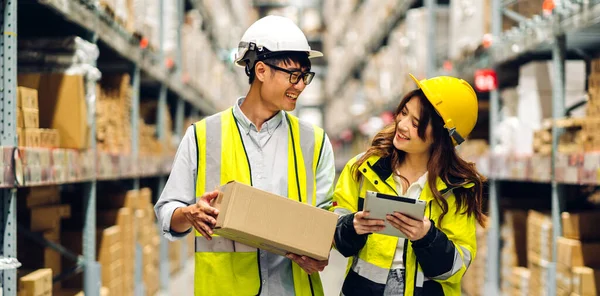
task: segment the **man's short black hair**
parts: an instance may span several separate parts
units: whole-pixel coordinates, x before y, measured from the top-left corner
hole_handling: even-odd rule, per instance
[[[308,53],[304,52],[292,51],[285,51],[271,57],[256,61],[257,62],[262,61],[262,62],[274,65],[278,65],[283,62],[285,65],[298,64],[303,71],[310,71],[311,67],[311,63],[308,57]],[[256,76],[255,71],[254,64],[250,71],[249,78],[249,84],[252,84]]]

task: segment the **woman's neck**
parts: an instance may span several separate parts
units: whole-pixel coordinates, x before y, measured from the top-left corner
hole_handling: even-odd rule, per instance
[[[400,175],[408,179],[411,184],[420,178],[424,174],[427,172],[427,166],[429,161],[430,155],[429,153],[417,154],[409,154],[407,153],[403,161],[398,168]]]

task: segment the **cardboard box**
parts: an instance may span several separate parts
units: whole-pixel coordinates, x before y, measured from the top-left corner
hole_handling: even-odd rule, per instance
[[[31,231],[38,231],[51,230],[60,227],[60,223],[61,219],[68,218],[71,216],[71,206],[67,204],[62,205],[58,205],[35,207],[31,209],[31,226],[30,224]]]
[[[40,147],[41,143],[41,136],[40,129],[31,128],[18,128],[17,131],[18,143],[20,147]]]
[[[524,267],[513,267],[512,269],[511,286],[515,288],[517,288],[521,290],[528,290],[530,276],[531,276],[530,270]]]
[[[552,222],[549,215],[539,212],[533,210],[529,210],[527,220],[527,237],[528,261],[531,262],[530,254],[536,256],[538,260],[550,261],[552,256]]]
[[[600,225],[600,212],[573,213],[566,212],[562,213],[562,225],[563,223],[562,231],[564,237],[572,239],[585,240],[600,240],[600,230],[597,225]]]
[[[573,288],[573,292],[580,295],[598,295],[600,286],[600,270],[595,270],[591,268],[587,267],[574,267],[572,270],[573,274],[573,278],[572,282]]]
[[[600,242],[584,242],[577,240],[561,237],[557,237],[557,255],[558,257],[557,262],[569,267],[583,266],[594,267],[600,267],[600,249]]]
[[[58,130],[54,129],[40,129],[40,147],[47,148],[58,148],[60,145],[60,138]]]
[[[80,75],[69,75],[57,73],[47,74],[35,73],[37,74],[23,74],[18,76],[18,85],[35,89],[38,91],[39,99],[39,123],[41,127],[56,129],[60,132],[60,148],[84,149],[88,148],[89,135],[88,137],[89,128],[87,120],[87,105],[85,99],[85,88],[84,77]]]
[[[310,257],[320,261],[328,259],[338,218],[337,214],[317,208],[246,185],[233,181],[219,188],[221,192],[213,205],[220,211],[214,232],[219,235],[247,245],[265,250],[275,254],[284,255],[289,252]]]
[[[40,127],[39,118],[39,111],[38,109],[28,108],[23,107],[22,109],[23,119],[23,127],[26,128],[38,128]]]
[[[561,289],[568,292],[571,292],[572,288],[572,274],[571,267],[559,263],[556,265],[557,267],[556,282],[557,288]]]
[[[56,204],[60,203],[60,190],[59,186],[41,186],[37,187],[31,187],[27,188],[19,189],[20,198],[22,193],[26,201],[26,206],[30,209],[34,207]]]
[[[41,296],[52,295],[52,270],[48,268],[40,269],[20,278],[19,283],[19,296]]]
[[[17,134],[18,146],[21,147],[26,147],[26,142],[25,133],[23,128],[17,128]]]
[[[527,211],[519,210],[509,210],[504,213],[505,222],[507,226],[510,231],[506,235],[506,239],[513,242],[513,250],[516,257],[516,266],[527,266],[527,218],[528,214]]]
[[[35,89],[20,86],[18,87],[17,88],[17,107],[20,108],[28,108],[39,109],[38,100],[38,91]]]
[[[18,109],[17,107],[17,128],[24,128],[25,126],[24,118],[23,109],[19,107]]]

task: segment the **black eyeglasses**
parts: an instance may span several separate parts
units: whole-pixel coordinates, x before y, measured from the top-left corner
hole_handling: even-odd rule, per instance
[[[305,85],[309,85],[312,81],[316,73],[312,72],[308,72],[294,71],[286,69],[273,65],[266,63],[265,64],[274,69],[280,71],[284,72],[290,75],[289,80],[290,84],[297,84],[302,78]]]

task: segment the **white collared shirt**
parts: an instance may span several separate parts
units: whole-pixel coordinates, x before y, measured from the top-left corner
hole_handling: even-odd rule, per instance
[[[396,184],[397,191],[401,196],[413,199],[419,199],[421,193],[427,181],[428,173],[429,172],[425,172],[418,180],[410,185],[406,193],[402,194],[403,190],[401,179],[398,175],[394,174],[393,178]],[[399,238],[395,254],[392,263],[391,269],[395,269],[404,268],[403,256],[405,239],[403,238]]]

